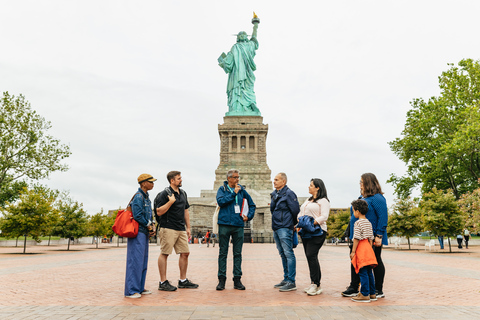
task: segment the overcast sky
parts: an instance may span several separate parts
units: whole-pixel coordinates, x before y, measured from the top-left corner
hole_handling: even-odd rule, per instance
[[[273,174],[283,171],[289,176],[288,185],[300,196],[307,196],[310,178],[324,179],[332,207],[346,207],[358,196],[360,174],[367,172],[375,173],[383,187],[389,206],[394,202],[393,187],[386,182],[392,172],[402,176],[406,167],[390,150],[388,143],[401,135],[410,103],[414,98],[428,98],[439,94],[438,76],[450,67],[446,63],[456,63],[465,58],[479,59],[480,1],[391,1],[385,0],[313,1],[140,1],[8,1],[0,0],[0,90],[15,95],[23,94],[37,112],[52,123],[49,133],[71,147],[72,155],[64,161],[71,168],[66,172],[53,173],[45,183],[52,188],[69,191],[74,199],[82,203],[89,214],[125,206],[137,187],[137,175],[146,172],[159,179],[151,193],[153,197],[167,185],[166,175],[169,170],[182,170],[183,185],[189,196],[199,196],[202,189],[212,189],[219,160],[218,126],[228,110],[226,91],[227,75],[217,64],[218,55],[230,50],[236,39],[233,35],[241,31],[252,32],[251,18],[255,10],[261,21],[258,30],[259,47],[255,60],[257,67],[255,89],[258,106],[269,129],[267,140],[267,162]]]

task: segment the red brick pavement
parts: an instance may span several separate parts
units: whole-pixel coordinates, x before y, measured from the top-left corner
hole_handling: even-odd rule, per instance
[[[301,290],[309,284],[308,268],[301,245],[295,250],[297,258],[297,291],[282,293],[272,287],[283,278],[281,262],[274,244],[245,244],[243,252],[243,281],[247,291],[234,290],[230,275],[225,291],[216,291],[218,246],[211,247],[192,245],[187,276],[200,285],[200,289],[190,290],[186,289],[169,292],[158,291],[158,270],[156,265],[159,249],[157,245],[151,245],[146,287],[153,291],[152,295],[144,296],[140,299],[128,299],[123,297],[126,247],[102,244],[100,249],[89,246],[75,245],[70,252],[64,251],[64,247],[28,247],[26,255],[21,254],[22,248],[0,248],[0,281],[4,298],[0,302],[1,306],[219,306],[342,306],[358,305],[348,299],[341,297],[340,292],[349,284],[349,266],[348,249],[345,245],[337,246],[327,245],[322,248],[319,255],[322,269],[322,286],[324,290],[321,295],[310,297]],[[385,298],[373,303],[378,306],[403,306],[407,305],[426,306],[480,306],[480,247],[472,246],[467,250],[456,250],[451,254],[444,252],[425,252],[421,246],[418,250],[401,250],[385,249],[382,255],[386,265]],[[178,276],[178,257],[174,254],[169,258],[167,276],[171,282],[176,283]],[[231,274],[232,266],[230,255],[227,274]]]

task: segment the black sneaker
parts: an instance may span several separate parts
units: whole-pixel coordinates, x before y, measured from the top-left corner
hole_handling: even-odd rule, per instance
[[[384,298],[385,296],[386,295],[382,292],[384,291],[380,291],[376,290],[376,295],[377,299],[380,298]]]
[[[355,289],[351,287],[347,287],[347,289],[341,293],[343,295],[341,296],[348,297],[353,297],[357,296],[359,292]]]
[[[166,280],[166,281],[162,283],[162,282],[159,283],[159,287],[158,290],[167,291],[174,291],[178,288],[170,284],[168,280]]]
[[[287,281],[283,280],[281,282],[275,285],[274,284],[274,288],[278,288],[283,287],[286,283],[287,285]]]
[[[279,290],[281,292],[285,292],[297,290],[295,283],[291,282],[287,282],[284,286],[280,287]]]
[[[192,283],[190,280],[186,279],[185,281],[178,281],[178,288],[184,288],[193,289],[198,288],[199,285],[197,284]]]

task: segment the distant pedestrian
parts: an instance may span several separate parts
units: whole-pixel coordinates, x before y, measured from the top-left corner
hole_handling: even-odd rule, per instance
[[[271,194],[270,210],[272,214],[272,227],[274,234],[274,238],[276,246],[282,261],[283,271],[283,280],[273,287],[279,289],[279,291],[284,292],[296,290],[296,260],[293,248],[294,227],[297,222],[297,218],[300,208],[296,194],[286,186],[287,181],[287,177],[285,173],[280,173],[275,176],[273,184],[275,189]]]
[[[468,244],[470,236],[470,234],[469,230],[465,228],[464,232],[464,236],[465,244],[466,249],[468,249]]]
[[[209,247],[210,233],[210,232],[208,229],[207,232],[205,235],[205,242],[207,245],[207,247]]]
[[[352,265],[360,278],[361,288],[357,296],[353,297],[351,301],[358,302],[368,302],[377,300],[376,296],[375,281],[372,269],[377,265],[375,254],[372,248],[374,237],[372,226],[368,219],[365,216],[368,211],[368,203],[364,200],[356,200],[351,203],[355,218],[359,219],[354,222],[353,246],[350,255]]]
[[[155,179],[150,174],[141,174],[137,179],[140,186],[129,205],[131,208],[134,220],[138,222],[139,226],[138,235],[134,238],[128,238],[127,247],[127,256],[124,295],[129,298],[139,298],[143,295],[153,293],[145,288],[145,283],[148,263],[149,237],[154,233],[151,203],[148,193],[154,186]]]
[[[439,235],[438,238],[439,243],[440,245],[440,249],[444,249],[444,237],[443,235]]]
[[[319,251],[323,245],[327,236],[327,226],[326,222],[329,216],[330,204],[325,186],[321,179],[316,178],[311,180],[308,189],[311,197],[304,202],[301,207],[298,216],[299,222],[302,217],[310,219],[312,229],[311,231],[306,228],[299,229],[299,235],[301,236],[304,250],[308,263],[311,283],[309,287],[304,290],[309,295],[317,295],[322,293],[321,283],[321,270],[318,255]]]
[[[216,234],[212,232],[211,241],[212,239],[213,247],[215,247],[216,238]]]
[[[458,248],[460,249],[464,248],[462,246],[463,239],[463,236],[460,234],[458,234],[457,237]]]

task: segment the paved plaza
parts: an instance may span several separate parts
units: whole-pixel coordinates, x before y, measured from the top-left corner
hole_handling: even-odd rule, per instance
[[[429,252],[419,245],[412,250],[388,248],[382,254],[386,267],[385,298],[371,303],[355,303],[339,294],[349,283],[349,269],[348,246],[326,244],[320,252],[323,294],[315,296],[307,296],[301,289],[309,285],[308,267],[301,244],[295,251],[297,258],[297,291],[282,293],[272,287],[282,279],[281,262],[274,244],[245,244],[243,252],[243,282],[248,290],[242,291],[234,290],[230,275],[225,291],[216,291],[218,247],[191,245],[188,273],[189,278],[200,285],[199,289],[180,289],[175,292],[157,291],[159,277],[157,265],[159,247],[153,243],[150,247],[150,256],[146,287],[154,292],[137,300],[123,297],[126,250],[126,244],[101,244],[98,250],[92,245],[73,245],[70,251],[65,251],[67,246],[32,246],[27,248],[27,254],[22,254],[23,247],[0,247],[0,282],[3,294],[0,303],[0,319],[210,319],[434,319],[477,318],[480,314],[480,246],[470,246],[469,250],[453,248],[453,253],[447,253],[448,249]],[[167,276],[175,285],[178,279],[178,257],[174,254],[169,258]],[[229,263],[227,273],[231,275],[231,252],[229,252]]]

